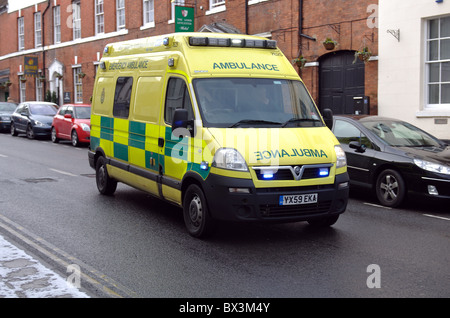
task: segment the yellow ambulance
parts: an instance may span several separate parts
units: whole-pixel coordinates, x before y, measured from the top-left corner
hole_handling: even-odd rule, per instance
[[[315,226],[331,226],[347,206],[349,187],[345,153],[326,124],[330,116],[322,116],[295,70],[274,41],[259,37],[237,34],[193,33],[176,33],[109,44],[105,48],[96,77],[92,105],[89,163],[95,169],[97,188],[101,194],[110,195],[114,193],[118,182],[137,188],[182,208],[187,231],[194,237],[203,237],[213,232],[219,221],[268,222],[289,222],[306,221]]]

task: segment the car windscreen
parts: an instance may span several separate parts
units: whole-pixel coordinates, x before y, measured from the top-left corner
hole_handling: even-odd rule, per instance
[[[195,79],[193,83],[196,97],[202,118],[203,126],[208,127],[320,127],[324,126],[318,111],[314,103],[302,82],[293,80],[256,78],[209,78],[205,79]]]
[[[89,107],[74,107],[74,117],[78,119],[90,119],[91,112],[91,108]]]
[[[10,103],[0,103],[0,112],[3,113],[13,113],[17,106],[16,104]]]
[[[439,140],[415,126],[406,122],[400,121],[379,121],[375,122],[361,122],[365,127],[374,133],[391,146],[406,147],[439,147],[442,145]]]
[[[41,115],[54,116],[57,112],[57,107],[52,105],[46,104],[32,104],[28,107],[30,108],[30,113],[34,115]]]

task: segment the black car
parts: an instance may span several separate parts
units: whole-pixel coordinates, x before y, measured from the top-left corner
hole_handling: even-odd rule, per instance
[[[50,138],[51,134],[51,127],[53,119],[59,107],[54,103],[42,102],[23,102],[18,105],[11,117],[11,128],[10,126],[11,135],[16,136],[20,133],[25,133],[29,139],[33,139],[36,137],[45,137]]]
[[[11,116],[17,106],[17,104],[8,102],[0,102],[0,131],[8,131],[10,130]]]
[[[445,143],[422,130],[404,121],[376,116],[343,116],[334,116],[333,132],[342,145],[347,157],[348,170],[351,186],[364,187],[374,190],[379,201],[383,206],[396,207],[403,202],[408,194],[419,195],[431,198],[450,199],[450,147]]]

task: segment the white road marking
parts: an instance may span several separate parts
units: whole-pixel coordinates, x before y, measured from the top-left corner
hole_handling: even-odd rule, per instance
[[[387,209],[392,209],[392,208],[376,204],[375,204],[364,202],[363,204],[371,206],[376,207]]]
[[[62,171],[55,169],[50,168],[50,170],[51,170],[58,173],[70,176],[74,176],[74,177],[78,175],[73,174],[68,172]]]
[[[0,154],[0,157],[5,158],[9,157],[8,156]]]
[[[450,218],[443,217],[427,214],[423,214],[423,215],[428,217],[440,219],[450,221]]]

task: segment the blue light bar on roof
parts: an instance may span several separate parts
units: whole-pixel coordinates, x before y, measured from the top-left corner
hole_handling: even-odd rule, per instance
[[[247,39],[231,38],[225,38],[203,37],[189,37],[189,44],[192,46],[200,46],[223,47],[235,47],[258,48],[275,49],[277,46],[277,42],[274,40]]]

